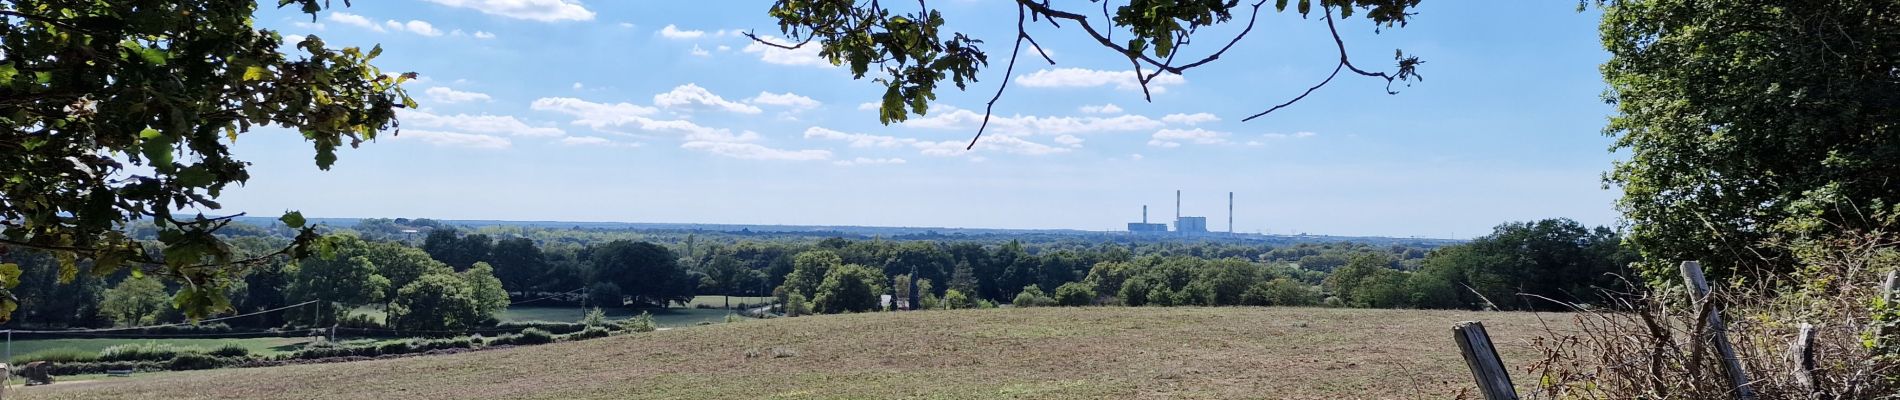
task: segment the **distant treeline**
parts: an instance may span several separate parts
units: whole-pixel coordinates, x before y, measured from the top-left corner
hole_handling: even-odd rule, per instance
[[[696,295],[775,296],[792,312],[872,311],[880,294],[908,300],[914,280],[922,306],[955,308],[998,304],[1041,305],[1322,305],[1351,307],[1561,310],[1569,303],[1600,303],[1603,290],[1619,288],[1627,264],[1634,259],[1616,232],[1561,219],[1499,225],[1491,235],[1448,247],[1429,244],[1300,243],[1288,245],[1167,241],[1111,241],[1061,235],[1007,240],[913,240],[813,238],[802,235],[771,236],[523,227],[456,227],[425,219],[371,219],[333,232],[331,259],[283,260],[250,268],[227,285],[234,313],[248,313],[318,299],[319,306],[228,321],[236,326],[267,327],[372,323],[347,319],[348,311],[365,306],[385,310],[392,328],[465,328],[495,323],[490,316],[513,300],[547,299],[607,307],[657,307],[684,304]],[[13,251],[4,257],[25,267],[15,325],[88,327],[182,321],[165,300],[175,288],[122,273],[108,276],[76,275],[73,284],[59,285],[57,261],[32,251]],[[244,252],[261,255],[281,247],[291,231],[236,223],[223,232]]]

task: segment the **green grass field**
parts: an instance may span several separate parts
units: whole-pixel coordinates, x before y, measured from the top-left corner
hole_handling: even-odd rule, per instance
[[[254,354],[276,354],[295,350],[310,339],[301,337],[283,338],[276,337],[264,338],[179,338],[155,339],[47,339],[19,340],[11,341],[11,354],[17,357],[45,349],[66,348],[75,348],[83,351],[96,352],[105,348],[121,344],[153,342],[168,343],[177,346],[185,346],[196,347],[208,350],[232,343],[236,343],[250,350]],[[19,361],[8,361],[14,363]]]
[[[1450,326],[1460,320],[1483,320],[1521,387],[1529,387],[1538,377],[1521,371],[1538,356],[1528,343],[1550,329],[1566,329],[1569,316],[1559,314],[1299,308],[1131,308],[1105,307],[966,310],[860,314],[760,320],[619,336],[602,339],[457,354],[359,362],[167,373],[142,379],[27,388],[8,393],[24,399],[282,399],[349,398],[460,399],[491,398],[528,399],[924,398],[931,399],[1261,398],[1282,399],[1389,398],[1451,398],[1474,385],[1451,339]]]

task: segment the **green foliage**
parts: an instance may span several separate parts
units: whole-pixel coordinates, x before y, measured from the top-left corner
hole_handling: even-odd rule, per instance
[[[547,331],[536,328],[528,328],[517,334],[504,334],[490,341],[488,345],[531,345],[551,343],[555,341],[554,335]]]
[[[968,309],[979,308],[977,302],[963,293],[955,289],[948,289],[945,293],[941,300],[937,301],[937,306],[943,309]]]
[[[211,350],[207,354],[218,357],[248,357],[250,354],[250,349],[241,345],[235,344],[227,344]]]
[[[678,262],[678,257],[669,249],[652,243],[621,240],[608,243],[592,248],[591,255],[593,265],[592,278],[595,282],[611,282],[637,303],[663,306],[675,302],[684,303],[690,301],[698,284]]]
[[[813,311],[811,303],[801,294],[793,293],[787,296],[787,300],[783,303],[783,313],[787,316],[795,317],[798,316],[811,315]]]
[[[789,296],[793,294],[802,295],[807,298],[814,297],[818,288],[830,270],[843,265],[842,259],[834,252],[826,250],[813,250],[796,254],[793,258],[793,270],[783,278],[783,284],[774,292],[783,302],[788,302]]]
[[[885,279],[881,272],[857,264],[849,264],[830,269],[817,289],[813,307],[817,313],[841,313],[873,311],[877,309],[879,296],[886,292],[883,283]]]
[[[1057,305],[1056,299],[1047,295],[1037,286],[1031,285],[1023,288],[1023,290],[1013,299],[1012,304],[1016,307],[1045,307]]]
[[[1242,303],[1247,305],[1268,306],[1310,306],[1319,304],[1321,300],[1320,292],[1315,287],[1286,278],[1276,278],[1271,280],[1263,281],[1251,287],[1243,294]]]
[[[0,30],[0,143],[0,198],[0,220],[12,221],[0,230],[0,243],[52,251],[59,260],[60,281],[67,284],[81,275],[107,276],[133,264],[151,266],[159,276],[182,283],[175,302],[187,316],[197,318],[228,309],[229,279],[249,260],[238,260],[224,240],[214,233],[228,220],[173,215],[175,210],[216,210],[224,188],[249,181],[248,163],[233,157],[226,146],[255,126],[275,125],[296,131],[315,148],[315,165],[326,170],[337,160],[336,149],[372,140],[395,123],[395,108],[415,105],[399,85],[414,74],[392,77],[369,64],[382,49],[332,48],[315,35],[290,45],[278,33],[253,27],[258,1],[145,3],[22,0],[0,5],[8,15]],[[313,254],[321,242],[299,213],[289,212],[280,220],[300,233],[283,251],[299,258]],[[119,232],[119,227],[147,219],[156,221],[156,249]],[[314,18],[328,3],[315,0],[289,0]],[[10,311],[18,302],[0,295],[0,311]],[[86,271],[80,271],[80,260],[92,261]]]
[[[477,312],[483,315],[491,315],[505,309],[509,303],[509,297],[500,280],[493,275],[494,269],[485,262],[477,262],[470,268],[457,274],[467,286],[477,306]]]
[[[1735,276],[1752,282],[1773,281],[1794,271],[1798,261],[1777,243],[1846,232],[1892,231],[1893,219],[1870,217],[1900,206],[1900,171],[1893,168],[1895,154],[1900,154],[1900,110],[1894,98],[1900,87],[1892,72],[1900,63],[1899,9],[1890,0],[1853,0],[1807,5],[1755,1],[1712,4],[1688,0],[1603,1],[1602,39],[1612,58],[1601,67],[1610,86],[1607,98],[1618,109],[1604,132],[1616,139],[1614,149],[1627,154],[1605,177],[1624,194],[1618,204],[1630,226],[1629,239],[1642,254],[1644,273],[1655,282],[1672,282],[1679,262],[1699,259],[1712,282]]]
[[[375,267],[366,256],[366,244],[358,238],[344,236],[330,241],[329,257],[316,257],[300,260],[289,268],[289,282],[286,291],[290,298],[318,300],[321,305],[298,310],[300,321],[315,326],[327,326],[335,323],[338,317],[347,310],[382,299],[390,280],[378,274]]]
[[[598,306],[603,306],[619,308],[625,306],[625,296],[618,285],[610,282],[600,282],[590,285],[586,293],[588,303]]]
[[[588,327],[606,326],[606,315],[602,309],[597,306],[590,309],[584,316],[580,322]]]
[[[212,369],[221,367],[227,364],[222,360],[213,356],[201,353],[180,353],[166,364],[166,369],[175,371],[192,370]]]
[[[399,290],[396,297],[389,307],[388,319],[391,326],[401,330],[442,331],[458,331],[472,328],[491,318],[484,311],[484,306],[467,282],[453,274],[434,274],[425,276]]]
[[[153,323],[160,314],[170,306],[163,284],[156,279],[150,278],[128,278],[105,292],[103,300],[100,304],[101,312],[122,326],[135,326]]]
[[[1470,308],[1489,307],[1491,303],[1504,310],[1567,310],[1569,306],[1544,299],[1567,302],[1603,304],[1609,301],[1600,294],[1606,289],[1621,292],[1628,290],[1620,276],[1630,276],[1625,266],[1636,260],[1616,233],[1604,227],[1591,229],[1569,219],[1549,219],[1540,221],[1501,224],[1490,234],[1460,245],[1449,246],[1435,250],[1424,260],[1412,286],[1418,288],[1418,306],[1425,307]]]
[[[631,318],[623,323],[626,330],[634,332],[651,332],[656,330],[657,326],[651,314],[647,312],[643,312],[638,316]]]
[[[141,343],[125,344],[108,347],[98,353],[97,361],[166,361],[183,354],[195,353],[202,354],[203,350],[195,347],[177,346],[168,343],[150,342]]]
[[[1058,304],[1064,306],[1086,306],[1094,304],[1096,300],[1096,293],[1091,285],[1081,282],[1069,282],[1057,287],[1055,299]]]
[[[13,365],[22,365],[36,361],[46,361],[52,363],[68,363],[91,362],[98,359],[98,353],[70,347],[61,347],[57,348],[49,348],[15,356],[8,362]]]

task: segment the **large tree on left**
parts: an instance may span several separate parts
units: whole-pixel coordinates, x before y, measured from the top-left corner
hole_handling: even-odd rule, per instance
[[[0,323],[18,306],[11,290],[22,273],[7,253],[23,248],[50,251],[58,260],[60,280],[70,282],[82,273],[107,274],[124,268],[173,280],[182,286],[172,301],[190,316],[201,317],[230,307],[223,290],[233,272],[278,256],[305,257],[322,247],[320,238],[295,211],[286,213],[281,220],[302,232],[290,246],[261,257],[240,260],[214,233],[230,218],[206,218],[202,212],[221,208],[216,200],[227,186],[248,181],[247,162],[233,158],[226,146],[254,127],[273,125],[297,131],[313,146],[317,168],[329,169],[340,146],[357,146],[396,124],[395,108],[415,105],[398,85],[414,74],[388,75],[369,63],[381,49],[333,48],[314,35],[289,44],[278,33],[253,27],[257,0],[126,0],[104,1],[0,0],[0,288]],[[140,219],[158,223],[157,244],[152,249],[120,232],[124,226]],[[279,7],[293,6],[314,17],[330,4],[327,0],[277,0]]]

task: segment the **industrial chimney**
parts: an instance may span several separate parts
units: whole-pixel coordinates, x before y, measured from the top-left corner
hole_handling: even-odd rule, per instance
[[[1148,216],[1148,206],[1143,204],[1142,209],[1142,223],[1144,224],[1149,223]]]
[[[1228,232],[1230,235],[1234,233],[1233,222],[1234,209],[1233,206],[1234,193],[1229,191],[1229,211]]]
[[[1181,214],[1180,216],[1181,204],[1181,190],[1177,190],[1177,204],[1175,217],[1177,222],[1180,220]]]

